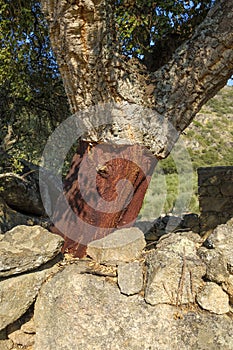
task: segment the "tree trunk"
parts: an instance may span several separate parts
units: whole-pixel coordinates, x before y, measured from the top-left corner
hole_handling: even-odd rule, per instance
[[[134,223],[141,208],[144,196],[157,161],[155,157],[147,150],[138,145],[125,146],[104,143],[96,147],[87,142],[81,141],[78,152],[74,155],[71,168],[66,178],[64,186],[64,192],[68,202],[73,211],[65,210],[62,209],[63,197],[59,198],[53,220],[56,224],[51,229],[52,232],[57,233],[65,237],[65,242],[62,252],[67,251],[77,256],[81,257],[85,255],[87,245],[90,241],[102,238],[117,228],[129,227]],[[73,217],[73,212],[80,219],[75,223]],[[105,163],[104,159],[111,159]],[[89,171],[95,167],[96,171]],[[143,167],[138,165],[143,163]]]
[[[225,85],[233,70],[233,2],[226,0],[219,0],[203,22],[195,31],[192,38],[179,47],[166,65],[154,72],[150,72],[134,59],[126,59],[117,54],[116,31],[114,27],[112,1],[108,0],[84,0],[78,4],[77,2],[41,0],[49,21],[51,41],[57,58],[72,112],[76,113],[85,108],[96,105],[104,109],[112,102],[114,112],[101,127],[90,127],[83,138],[86,143],[81,142],[81,150],[74,156],[73,165],[66,179],[65,193],[71,207],[95,238],[99,238],[114,228],[133,223],[140,209],[150,176],[157,159],[167,157],[180,134],[190,123],[205,102],[213,96]],[[108,204],[98,209],[99,203],[95,203],[94,211],[82,196],[77,179],[80,169],[80,165],[93,143],[98,145],[95,157],[98,164],[98,158],[102,152],[111,153],[111,161],[106,163],[102,162],[97,170],[96,181],[99,193]],[[80,241],[87,243],[89,238],[81,239],[81,235],[88,235],[81,225],[73,229],[74,235],[70,236],[70,226],[61,208],[54,214],[56,231],[61,223],[62,230],[58,230],[66,237],[65,248],[75,244],[71,241],[79,241],[71,251],[77,256],[83,256],[84,250],[80,248]],[[129,179],[135,190],[131,202],[116,212],[111,213],[111,205],[115,206],[116,184],[122,178]],[[143,175],[135,164],[140,164],[140,156],[148,165]],[[123,148],[130,159],[137,159],[136,163],[119,159]],[[121,191],[122,203],[127,201],[128,192]],[[155,155],[154,159],[148,152],[143,154],[142,147],[145,147]],[[90,187],[90,196],[93,189]],[[104,142],[103,146],[98,144]]]

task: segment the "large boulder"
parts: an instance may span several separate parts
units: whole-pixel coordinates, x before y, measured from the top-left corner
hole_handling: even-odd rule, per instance
[[[18,225],[34,225],[39,224],[44,226],[48,226],[48,222],[46,219],[31,215],[27,215],[19,212],[9,207],[3,198],[0,195],[0,233],[3,233],[9,230]]]
[[[40,195],[39,186],[39,179],[38,181],[39,173],[39,169],[36,168],[27,174],[21,176],[13,173],[6,173],[0,174],[0,180],[1,196],[4,200],[8,206],[24,214],[30,215],[36,215],[41,216],[45,215],[45,211],[43,205]]]
[[[78,273],[78,265],[72,265],[67,267],[43,285],[35,305],[35,315],[36,335],[35,350],[89,350],[100,350],[105,349],[110,350],[137,350],[160,350],[177,349],[181,350],[194,349],[204,350],[209,349],[216,350],[221,348],[228,349],[233,349],[232,326],[232,319],[225,315],[216,315],[209,313],[200,312],[191,309],[184,311],[173,306],[164,304],[153,306],[147,304],[141,295],[129,296],[121,294],[117,284],[110,280],[100,277]]]

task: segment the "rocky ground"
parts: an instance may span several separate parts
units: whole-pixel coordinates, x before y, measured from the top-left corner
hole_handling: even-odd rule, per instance
[[[233,323],[233,255],[233,219],[226,224],[218,226],[211,235],[212,249],[204,248],[200,235],[191,231],[168,233],[162,236],[152,245],[145,241],[144,234],[139,228],[135,228],[119,230],[103,239],[89,244],[87,258],[81,260],[59,254],[63,240],[40,226],[18,226],[0,236],[0,350],[31,349],[35,350],[130,349],[146,350],[165,349],[233,349],[232,327]]]
[[[118,230],[101,240],[90,243],[88,247],[88,257],[84,259],[75,259],[68,255],[60,253],[63,242],[62,238],[49,232],[46,227],[47,221],[38,192],[38,178],[36,171],[24,176],[9,174],[0,175],[0,186],[5,188],[1,192],[0,205],[0,350],[88,350],[123,350],[166,350],[175,349],[180,350],[233,349],[232,325],[233,321],[233,219],[226,223],[215,228],[208,241],[203,246],[203,239],[199,234],[200,224],[198,215],[186,214],[182,218],[166,215],[153,221],[139,220],[133,228]]]

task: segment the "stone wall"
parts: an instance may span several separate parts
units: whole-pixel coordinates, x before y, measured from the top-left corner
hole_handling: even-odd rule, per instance
[[[226,224],[218,226],[211,234],[212,250],[202,246],[202,238],[196,233],[190,231],[165,234],[154,247],[148,246],[143,232],[136,228],[125,228],[114,232],[102,239],[89,243],[87,250],[88,256],[84,259],[79,259],[67,254],[59,254],[64,239],[39,226],[18,226],[0,236],[0,350],[94,350],[164,350],[177,349],[182,350],[233,349],[232,327],[233,321],[233,219]]]
[[[204,230],[215,228],[217,225],[226,223],[229,219],[233,217],[233,166],[220,166],[218,167],[206,167],[198,169],[198,183],[199,201],[201,216],[200,214],[200,219],[201,231],[206,231]]]

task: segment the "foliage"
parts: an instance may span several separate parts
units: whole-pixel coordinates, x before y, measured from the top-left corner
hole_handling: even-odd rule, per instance
[[[15,168],[13,158],[27,157],[30,161],[39,159],[42,150],[46,140],[50,133],[56,126],[60,122],[68,116],[68,106],[63,86],[58,73],[58,68],[49,42],[48,31],[44,17],[41,11],[39,2],[31,0],[21,0],[16,3],[9,0],[0,0],[0,141],[0,150],[2,162],[6,161]]]
[[[142,58],[149,69],[154,70],[160,65],[164,64],[174,50],[184,41],[189,38],[196,26],[202,22],[211,6],[215,2],[212,0],[196,0],[190,1],[178,0],[174,1],[168,0],[116,0],[116,19],[118,27],[119,39],[122,45],[122,51],[131,56]]]

